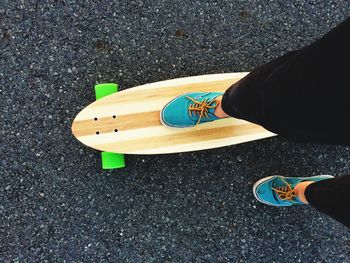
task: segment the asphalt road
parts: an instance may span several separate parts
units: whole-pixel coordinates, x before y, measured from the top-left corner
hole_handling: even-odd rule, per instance
[[[72,137],[70,127],[74,116],[86,105],[94,100],[93,86],[97,83],[118,82],[125,89],[144,83],[179,77],[211,73],[247,71],[288,51],[302,47],[324,34],[350,14],[350,1],[293,1],[275,0],[223,1],[203,0],[199,1],[159,0],[138,1],[46,0],[0,0],[0,63],[1,123],[0,218],[0,262],[346,262],[350,262],[350,233],[345,227],[308,206],[279,209],[262,205],[254,199],[251,189],[254,182],[262,177],[273,174],[296,176],[323,174],[343,175],[350,172],[350,147],[325,146],[293,143],[278,137],[214,150],[161,156],[127,156],[127,169],[111,171],[101,170],[98,152],[85,147]]]

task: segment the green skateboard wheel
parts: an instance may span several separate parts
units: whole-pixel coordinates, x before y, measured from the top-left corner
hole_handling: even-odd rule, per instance
[[[124,154],[113,153],[107,152],[102,152],[101,154],[102,164],[102,168],[105,169],[113,169],[124,168],[125,166],[125,161]]]
[[[125,167],[125,159],[123,154],[114,153],[106,152],[102,152],[101,155],[102,165],[102,169],[116,169]],[[114,83],[103,83],[105,84],[101,84],[95,85],[95,92],[96,100],[100,99],[104,97],[112,94],[118,92],[118,85]]]
[[[112,94],[117,92],[118,90],[118,85],[114,83],[103,83],[105,84],[101,84],[95,85],[95,92],[96,100],[100,99],[104,97]]]

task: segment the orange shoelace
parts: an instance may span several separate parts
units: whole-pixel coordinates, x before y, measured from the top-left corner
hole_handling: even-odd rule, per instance
[[[291,185],[282,178],[278,178],[283,181],[286,185],[284,186],[273,188],[272,189],[277,193],[281,200],[288,200],[288,201],[292,200],[297,196],[295,192],[292,188]]]
[[[215,100],[209,101],[207,100],[209,99],[205,99],[202,101],[198,101],[190,97],[186,96],[187,98],[193,102],[193,104],[190,104],[188,108],[189,114],[192,118],[192,115],[198,116],[199,114],[199,118],[196,124],[196,126],[198,125],[202,117],[209,117],[208,112],[209,114],[209,109],[211,109],[216,108],[217,104],[213,106],[212,104],[216,101]]]

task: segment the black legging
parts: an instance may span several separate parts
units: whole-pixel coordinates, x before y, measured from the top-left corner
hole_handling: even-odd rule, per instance
[[[330,144],[350,145],[350,17],[323,37],[310,45],[296,51],[290,52],[266,64],[256,68],[244,78],[229,88],[225,93],[222,100],[222,108],[228,114],[234,117],[244,119],[262,125],[267,129],[284,137],[297,141]],[[306,190],[306,198],[312,206],[350,227],[350,195],[346,193],[350,188],[350,175],[344,177],[328,180],[312,184]]]
[[[305,196],[310,205],[311,205],[318,210],[332,217],[345,225],[350,228],[350,199],[349,195],[350,179],[350,174],[345,176],[337,177],[333,179],[329,179],[311,184],[306,188],[305,192]]]

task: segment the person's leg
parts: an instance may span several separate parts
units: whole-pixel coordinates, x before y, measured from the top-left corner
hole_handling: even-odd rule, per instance
[[[307,187],[311,184],[316,183],[313,181],[306,181],[299,183],[294,187],[294,191],[296,195],[302,203],[308,204],[308,202],[305,195],[305,191]]]
[[[167,127],[178,128],[192,127],[205,122],[214,121],[218,119],[230,117],[222,108],[222,104],[223,92],[220,93],[216,92],[193,92],[189,93],[183,94],[169,101],[163,108],[160,113],[160,120],[163,125]],[[256,74],[260,74],[263,70],[266,75],[274,69],[277,65],[282,63],[292,56],[296,52],[291,52],[263,66],[261,70],[257,69],[254,72],[250,73],[248,77],[244,78],[246,81]]]
[[[234,85],[226,91],[221,102],[221,107],[226,114],[260,124],[273,132],[294,140],[311,142],[345,144],[350,144],[350,105],[348,101],[350,97],[350,71],[349,67],[350,59],[350,17],[323,37],[312,44],[297,51],[291,52],[277,59],[255,69],[246,77]]]
[[[245,77],[228,88],[223,95],[220,105],[223,111],[230,116],[247,120],[264,126],[262,116],[259,112],[260,105],[259,90],[262,86],[263,81],[269,78],[271,74],[290,60],[299,52],[297,51],[291,51],[265,64],[255,68]]]
[[[333,179],[313,183],[307,186],[304,192],[304,194],[308,203],[319,211],[326,214],[350,228],[350,193],[349,195],[350,187],[350,174],[345,176],[337,177]]]
[[[214,121],[218,119],[230,117],[223,109],[222,104],[223,92],[220,93],[216,92],[194,92],[183,94],[171,100],[164,106],[160,113],[160,120],[163,125],[169,127],[183,128],[195,126],[199,124],[211,121]],[[249,82],[251,83],[250,79],[254,78],[255,75],[261,75],[263,71],[265,75],[268,75],[272,70],[292,56],[296,52],[291,52],[261,67],[256,69],[244,78],[244,83]],[[251,89],[244,89],[249,92]],[[230,96],[231,99],[234,96]]]

